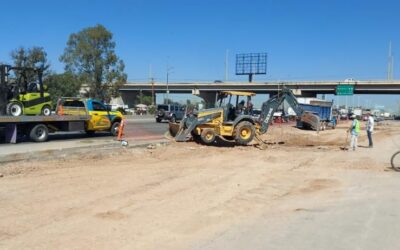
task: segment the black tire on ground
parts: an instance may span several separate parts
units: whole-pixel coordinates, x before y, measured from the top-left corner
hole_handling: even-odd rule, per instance
[[[42,107],[41,114],[45,116],[50,116],[51,114],[51,107],[49,105],[45,105]]]
[[[395,153],[394,153],[392,157],[391,158],[391,164],[392,168],[396,171],[400,171],[400,151],[399,151]]]
[[[201,136],[196,134],[192,131],[191,133],[192,137],[195,142],[201,142]]]
[[[110,131],[113,136],[117,136],[119,131],[120,123],[121,122],[117,121],[113,123],[110,129]]]
[[[17,102],[13,102],[8,104],[7,105],[6,111],[8,115],[15,116],[21,116],[23,113],[23,108],[21,104]]]
[[[235,140],[238,144],[242,145],[246,145],[252,141],[255,135],[255,128],[253,124],[247,121],[241,121],[235,128]]]
[[[161,109],[157,111],[158,116],[160,117],[164,117],[165,113],[165,110],[163,109]]]
[[[200,137],[203,143],[204,142],[206,144],[210,144],[214,142],[216,137],[215,133],[213,129],[204,129],[201,133]]]
[[[156,122],[159,123],[161,122],[161,119],[160,118],[156,118]]]
[[[47,126],[46,126],[42,124],[37,124],[39,125],[35,125],[31,130],[29,135],[31,140],[37,142],[42,142],[47,141],[49,132]]]

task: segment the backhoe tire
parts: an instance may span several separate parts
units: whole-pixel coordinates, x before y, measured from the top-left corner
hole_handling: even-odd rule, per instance
[[[240,145],[246,145],[252,141],[255,135],[255,129],[254,125],[250,122],[246,121],[241,121],[235,128],[235,141]]]
[[[51,114],[51,107],[48,105],[44,105],[46,106],[43,106],[41,111],[41,115],[46,116],[50,116]]]
[[[213,129],[204,129],[201,133],[200,137],[203,143],[204,142],[206,144],[210,144],[214,142],[216,137],[215,133]]]
[[[6,109],[7,115],[10,115],[15,117],[20,116],[23,114],[23,108],[21,104],[17,102],[12,102],[8,104]]]
[[[46,126],[42,124],[37,124],[39,125],[35,125],[31,130],[29,135],[31,140],[35,142],[42,142],[47,141],[49,132],[47,126]]]

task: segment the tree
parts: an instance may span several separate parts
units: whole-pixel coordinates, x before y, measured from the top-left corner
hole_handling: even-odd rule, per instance
[[[50,73],[49,71],[50,65],[47,59],[47,54],[43,47],[35,47],[37,46],[31,48],[25,49],[23,46],[11,52],[11,57],[15,67],[22,67],[41,68],[43,71],[43,75],[44,77]],[[30,72],[26,72],[27,82],[31,82],[38,78],[36,72]]]
[[[54,105],[57,101],[60,97],[74,97],[79,95],[79,92],[81,87],[81,83],[78,77],[74,75],[70,72],[66,72],[62,74],[52,74],[45,78],[44,83],[48,87],[48,91],[50,94]]]
[[[148,106],[152,105],[152,97],[147,95],[144,95],[142,98],[142,104],[144,104]]]
[[[97,98],[108,102],[113,97],[119,96],[118,90],[122,85],[126,83],[127,76],[124,72],[124,63],[115,53],[115,44],[112,33],[103,26],[99,24],[97,26],[85,28],[77,33],[71,34],[63,54],[59,60],[65,63],[65,70],[78,75],[81,80],[81,82],[88,85],[88,97]]]

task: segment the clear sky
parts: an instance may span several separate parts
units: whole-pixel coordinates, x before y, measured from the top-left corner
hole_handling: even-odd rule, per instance
[[[9,4],[2,3],[0,18],[3,33],[0,37],[0,62],[10,62],[10,51],[20,46],[44,46],[54,70],[62,73],[63,66],[58,59],[63,52],[69,35],[86,27],[101,23],[114,34],[117,54],[125,61],[129,81],[146,81],[149,76],[149,65],[152,64],[152,72],[157,81],[165,81],[167,60],[172,68],[170,77],[171,81],[194,81],[223,80],[225,53],[229,49],[229,80],[247,80],[234,74],[235,53],[268,52],[268,75],[255,77],[255,81],[282,80],[339,80],[350,78],[362,80],[371,79],[385,79],[387,70],[388,44],[392,41],[394,57],[394,78],[400,78],[400,34],[399,30],[400,18],[400,1],[392,0],[337,0],[333,1],[313,0],[274,0],[245,1],[223,0],[157,0],[108,1],[70,0],[66,1],[40,0],[32,1],[20,0]],[[395,107],[400,99],[398,96],[374,97],[361,96],[361,103],[367,99],[376,104]]]

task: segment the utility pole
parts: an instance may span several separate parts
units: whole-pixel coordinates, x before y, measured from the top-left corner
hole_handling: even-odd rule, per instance
[[[151,84],[152,88],[152,98],[151,105],[154,106],[155,106],[155,99],[154,84],[154,79],[152,75],[152,66],[153,65],[149,64],[149,80]]]
[[[387,76],[387,80],[393,80],[393,68],[394,64],[392,52],[392,43],[390,40],[389,45],[388,63]]]
[[[226,49],[225,60],[225,77],[224,81],[227,82],[228,80],[228,61],[229,51],[230,50]]]
[[[152,106],[153,106],[157,105],[155,103],[155,98],[154,83],[154,78],[151,78],[152,93]]]
[[[174,68],[169,66],[169,61],[167,57],[167,69],[166,72],[167,70],[166,74],[167,72],[166,79],[166,86],[167,90],[166,91],[167,100],[167,104],[169,104],[169,77],[170,71]]]

